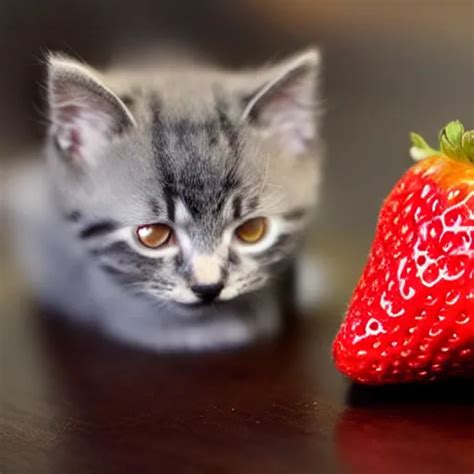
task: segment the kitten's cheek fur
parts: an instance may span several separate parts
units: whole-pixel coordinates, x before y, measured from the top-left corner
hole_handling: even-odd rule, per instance
[[[194,304],[199,302],[199,300],[191,291],[184,288],[175,288],[171,293],[169,298],[173,301],[177,303],[184,304]]]
[[[239,293],[238,292],[235,288],[229,287],[225,287],[222,291],[219,297],[219,300],[226,301],[232,300],[233,298],[237,297]]]

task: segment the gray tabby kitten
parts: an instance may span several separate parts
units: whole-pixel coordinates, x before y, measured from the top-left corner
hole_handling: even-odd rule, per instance
[[[95,322],[105,333],[139,346],[160,350],[205,349],[241,345],[259,337],[272,335],[280,328],[282,319],[278,279],[293,261],[309,216],[316,203],[320,164],[316,118],[316,83],[319,61],[318,51],[309,50],[277,65],[253,71],[231,73],[204,66],[181,65],[122,69],[102,74],[70,58],[51,54],[48,59],[48,92],[50,126],[46,146],[46,164],[23,180],[24,197],[19,197],[23,218],[16,236],[34,286],[42,302],[77,320]]]

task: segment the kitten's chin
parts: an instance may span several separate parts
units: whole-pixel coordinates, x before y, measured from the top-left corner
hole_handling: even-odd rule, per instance
[[[229,301],[217,300],[210,302],[197,302],[185,303],[173,301],[168,304],[174,314],[179,317],[188,318],[210,318],[218,312],[225,311],[226,306],[231,302]]]

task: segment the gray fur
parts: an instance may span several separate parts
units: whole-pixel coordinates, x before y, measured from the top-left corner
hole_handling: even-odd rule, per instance
[[[20,186],[24,191],[15,239],[40,299],[72,318],[93,321],[107,333],[136,345],[160,350],[203,349],[239,345],[276,332],[282,320],[275,288],[277,279],[294,260],[298,244],[317,200],[320,166],[316,95],[316,81],[319,55],[310,50],[278,65],[237,74],[204,67],[146,68],[139,70],[116,69],[103,75],[66,57],[49,56],[49,99],[51,124],[46,145],[47,180],[43,166],[33,168],[27,176],[12,184],[16,195]],[[135,237],[136,226],[164,222],[176,229],[180,244],[166,251],[142,248]],[[248,219],[259,216],[269,218],[269,235],[253,248],[238,243],[232,235],[236,227]],[[213,283],[216,278],[225,285],[218,300],[209,305],[199,305],[190,288],[193,283]]]

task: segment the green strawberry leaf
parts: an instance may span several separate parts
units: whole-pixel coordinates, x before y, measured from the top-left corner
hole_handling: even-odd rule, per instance
[[[462,149],[465,155],[469,160],[472,163],[474,163],[474,130],[470,130],[470,131],[465,132],[462,137],[462,141],[461,143]]]
[[[463,124],[458,120],[448,123],[441,131],[439,137],[440,145],[441,149],[446,156],[461,161],[469,161],[463,151],[462,142],[462,138],[465,131]]]
[[[410,132],[410,138],[412,143],[412,147],[410,149],[410,154],[413,160],[418,161],[422,160],[430,156],[436,155],[440,153],[439,150],[436,150],[430,147],[424,139],[418,134],[414,132]]]
[[[463,125],[458,119],[447,124],[439,133],[440,150],[436,150],[430,147],[426,141],[417,133],[410,133],[410,137],[412,145],[410,149],[410,155],[415,161],[419,161],[429,157],[442,154],[455,160],[470,163],[474,163],[474,130],[466,131]]]

